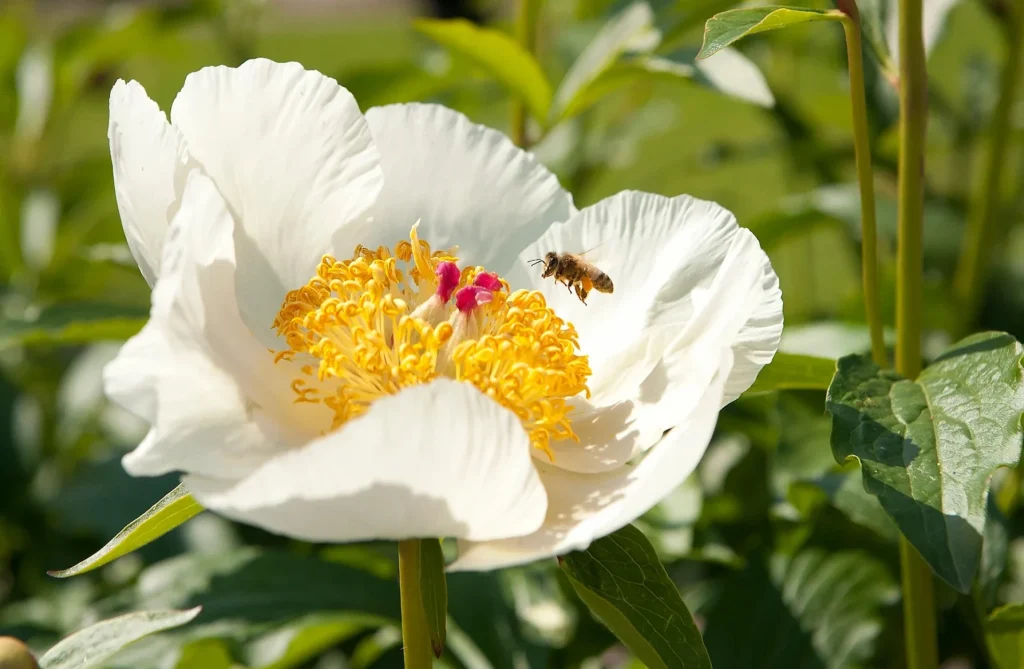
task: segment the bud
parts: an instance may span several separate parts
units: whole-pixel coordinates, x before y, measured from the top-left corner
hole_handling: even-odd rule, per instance
[[[18,639],[11,637],[0,637],[0,669],[38,669],[38,665],[26,646]]]

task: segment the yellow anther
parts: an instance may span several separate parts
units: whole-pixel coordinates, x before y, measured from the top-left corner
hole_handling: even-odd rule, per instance
[[[551,442],[577,438],[570,427],[568,398],[590,392],[586,385],[591,371],[586,357],[577,354],[577,336],[573,326],[556,317],[539,291],[511,291],[503,278],[491,301],[465,315],[455,309],[453,300],[442,306],[451,317],[433,325],[411,314],[438,289],[437,268],[440,263],[457,261],[450,251],[432,252],[429,244],[417,237],[418,222],[410,231],[410,240],[397,243],[394,254],[384,246],[373,251],[360,245],[348,261],[325,255],[308,284],[288,293],[273,324],[290,348],[275,354],[275,362],[292,360],[297,353],[306,353],[320,362],[301,366],[303,376],[292,382],[297,402],[321,403],[330,413],[331,430],[364,413],[375,400],[409,386],[426,383],[444,373],[471,384],[519,416],[535,447],[552,457]],[[472,266],[461,271],[458,288],[471,286],[485,269]]]

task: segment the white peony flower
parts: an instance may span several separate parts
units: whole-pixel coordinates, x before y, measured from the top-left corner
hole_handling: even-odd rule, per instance
[[[151,320],[104,371],[107,394],[152,425],[147,437],[123,462],[132,475],[148,476],[180,471],[186,486],[204,506],[231,518],[296,538],[327,542],[445,536],[460,539],[459,569],[490,569],[568,552],[631,522],[679,485],[697,465],[711,437],[720,408],[743,392],[776,351],[782,328],[782,303],[776,275],[753,235],[714,202],[627,191],[579,211],[551,173],[503,135],[440,105],[409,104],[372,108],[363,116],[352,96],[333,79],[298,66],[254,59],[238,68],[210,67],[189,75],[167,119],[137,82],[118,82],[112,91],[109,133],[118,205],[131,251],[153,289]],[[592,293],[587,304],[527,262],[550,252],[593,250],[586,258],[614,279],[614,294]]]

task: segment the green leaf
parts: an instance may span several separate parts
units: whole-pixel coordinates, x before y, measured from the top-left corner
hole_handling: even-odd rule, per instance
[[[297,656],[332,634],[343,636],[346,620],[372,630],[400,624],[400,600],[397,580],[393,577],[379,578],[365,570],[283,551],[261,551],[248,547],[207,554],[189,553],[145,567],[132,587],[112,603],[148,609],[202,605],[204,614],[188,629],[188,639],[229,635],[235,642],[260,644],[246,659],[246,666],[261,667]],[[499,573],[470,573],[448,574],[451,616],[447,626],[446,656],[455,658],[465,667],[513,669],[515,654],[528,645],[516,629],[516,620],[500,586]],[[164,648],[143,648],[152,653],[124,666],[134,668],[157,666],[152,660],[167,654]],[[275,638],[271,631],[285,628],[288,633]],[[460,627],[475,626],[468,635]],[[156,646],[155,640],[141,644]]]
[[[603,95],[622,86],[630,79],[635,80],[638,75],[657,74],[657,68],[646,67],[641,63],[627,66],[618,72],[609,72],[623,54],[631,52],[642,54],[650,53],[659,43],[661,36],[654,24],[654,14],[646,2],[635,2],[607,22],[574,62],[560,84],[554,98],[551,116],[553,124],[577,114]],[[659,73],[667,77],[680,76],[680,71],[666,71]]]
[[[574,94],[559,114],[558,121],[564,121],[581,113],[607,95],[637,83],[663,81],[692,83],[696,74],[695,67],[652,56],[639,56],[626,59],[611,65]]]
[[[697,59],[707,58],[745,36],[815,21],[833,21],[842,19],[843,13],[833,10],[820,10],[794,7],[768,6],[727,10],[716,15],[706,22],[703,45]]]
[[[819,501],[830,504],[852,522],[873,531],[881,538],[895,542],[898,538],[898,531],[890,518],[881,507],[877,498],[865,491],[860,474],[855,471],[826,474],[813,480],[794,482],[789,488],[787,498],[805,514],[809,507]]]
[[[179,485],[138,518],[127,526],[97,552],[74,566],[64,570],[47,572],[52,576],[64,578],[88,572],[108,563],[149,543],[189,520],[204,510],[194,499],[183,486]]]
[[[865,40],[887,76],[897,77],[898,73],[892,58],[885,32],[886,15],[889,3],[897,0],[858,0],[857,5],[860,18],[861,30]],[[925,25],[931,25],[931,21],[924,21]]]
[[[319,614],[302,618],[277,629],[252,643],[247,654],[245,665],[259,669],[290,669],[294,667],[300,667],[326,650],[346,640],[354,637],[368,628],[374,627],[376,622],[371,618],[363,619],[356,615],[343,615]]]
[[[540,66],[531,54],[509,36],[499,31],[478,27],[464,19],[446,20],[421,19],[413,22],[417,30],[448,49],[478,64],[526,104],[534,118],[543,124],[547,119],[552,99],[551,86]]]
[[[990,494],[987,503],[987,517],[975,595],[981,602],[985,610],[993,608],[999,600],[999,591],[1006,577],[1010,552],[1011,529],[1009,520],[1000,508],[996,499],[997,495]]]
[[[104,662],[125,646],[148,635],[183,625],[194,619],[201,610],[200,606],[188,610],[172,611],[146,611],[133,613],[100,622],[77,632],[64,639],[47,651],[39,661],[40,669],[88,669],[102,666]]]
[[[426,615],[428,631],[435,656],[440,658],[444,649],[446,634],[447,600],[447,588],[445,572],[445,561],[440,541],[433,539],[423,539],[420,543],[420,588]]]
[[[986,502],[990,478],[997,467],[1016,465],[1020,459],[1024,392],[1020,361],[1023,348],[1012,336],[1004,333],[981,333],[962,340],[943,353],[914,382],[902,378],[894,372],[880,369],[865,356],[849,356],[839,360],[837,373],[827,395],[827,408],[833,417],[832,450],[839,463],[853,457],[861,462],[864,487],[879,499],[882,507],[940,577],[960,592],[968,592],[978,569],[986,520]]]
[[[630,525],[592,543],[588,550],[567,554],[559,560],[577,593],[595,615],[647,666],[655,669],[684,668],[710,668],[711,664],[699,632],[676,587],[660,561],[653,547],[641,531]]]
[[[997,669],[1018,669],[1024,665],[1024,604],[1017,603],[1005,606],[993,611],[989,616],[985,626],[986,640],[992,659],[996,665]]]
[[[106,340],[125,340],[138,333],[146,323],[149,314],[143,309],[106,304],[67,304],[47,307],[37,315],[13,319],[0,318],[0,351],[18,345],[57,345],[78,344]]]
[[[205,669],[231,669],[236,666],[227,643],[223,639],[207,638],[197,640],[186,644],[182,647],[180,657],[175,665],[175,669],[189,669],[193,667],[201,667]]]
[[[699,85],[760,106],[771,106],[774,102],[771,92],[757,67],[738,51],[730,50],[724,53],[727,57],[710,65],[703,61],[695,65],[672,58],[643,55],[624,58],[609,67],[574,95],[562,112],[558,120],[563,121],[578,115],[601,99],[619,90],[642,83],[668,83],[689,86]]]
[[[879,665],[872,663],[876,642],[885,626],[883,609],[897,599],[899,591],[892,575],[881,561],[862,551],[828,552],[819,548],[807,548],[792,557],[778,553],[765,560],[752,560],[745,569],[725,577],[720,593],[702,613],[707,621],[705,641],[715,666],[733,669],[760,669],[764,667],[814,667],[824,669],[852,669]],[[744,630],[742,642],[737,639],[737,630]]]
[[[772,361],[760,371],[754,383],[744,394],[755,394],[790,389],[827,389],[836,371],[836,362],[830,359],[804,355],[776,353]]]

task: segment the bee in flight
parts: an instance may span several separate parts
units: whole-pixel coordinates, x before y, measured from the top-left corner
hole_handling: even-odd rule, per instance
[[[542,278],[554,277],[556,281],[565,284],[570,293],[574,290],[576,295],[585,306],[586,298],[593,289],[603,293],[613,293],[613,282],[607,274],[582,257],[589,251],[580,254],[548,252],[543,259],[536,259],[529,261],[532,266],[540,265],[544,266]]]

